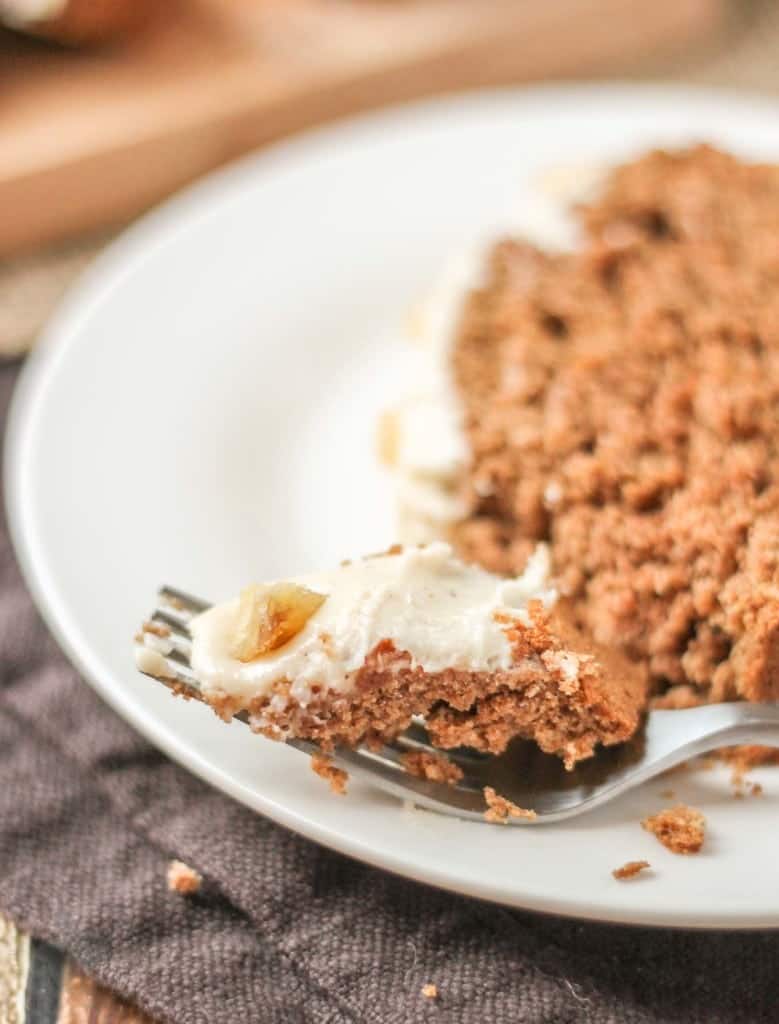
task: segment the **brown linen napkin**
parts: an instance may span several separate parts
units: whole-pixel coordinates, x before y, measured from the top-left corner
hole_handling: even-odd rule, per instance
[[[779,938],[773,933],[703,934],[584,924],[503,909],[411,883],[324,850],[247,811],[167,760],[108,710],[63,659],[44,629],[19,578],[4,525],[0,522],[0,908],[24,928],[66,950],[89,974],[169,1024],[409,1024],[426,1020],[458,1024],[510,1024],[581,1021],[638,1024],[675,1021],[730,1024],[776,1021]],[[186,898],[167,892],[164,872],[173,856],[201,870],[206,882],[200,894]],[[0,369],[0,409],[5,410],[15,376],[13,367]],[[436,984],[439,997],[430,1001],[420,993],[426,983]]]

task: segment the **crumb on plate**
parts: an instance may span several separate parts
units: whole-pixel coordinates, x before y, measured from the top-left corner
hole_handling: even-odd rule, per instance
[[[698,852],[703,844],[705,832],[705,818],[700,812],[693,808],[680,804],[673,808],[664,810],[655,815],[645,818],[641,823],[644,829],[654,834],[661,843],[674,853],[681,854],[693,854]]]
[[[620,867],[613,870],[612,873],[613,877],[618,880],[625,880],[633,878],[646,869],[650,868],[650,863],[645,860],[636,860],[627,862]]]

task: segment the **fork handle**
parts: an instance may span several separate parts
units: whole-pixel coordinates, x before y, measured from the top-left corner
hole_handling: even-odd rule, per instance
[[[690,714],[690,724],[695,716],[695,727],[700,730],[699,735],[689,735],[688,740],[695,753],[703,753],[720,747],[744,744],[756,744],[779,748],[779,705],[736,702],[731,702],[694,709]],[[671,712],[676,715],[685,713]]]
[[[738,717],[725,731],[726,736],[725,745],[758,744],[779,748],[779,705],[745,704],[733,706],[740,709],[741,713]]]

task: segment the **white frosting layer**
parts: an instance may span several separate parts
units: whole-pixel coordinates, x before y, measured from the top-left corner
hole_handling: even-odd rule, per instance
[[[192,666],[206,694],[226,694],[244,699],[268,694],[276,683],[286,679],[291,683],[290,695],[305,706],[311,698],[311,688],[347,690],[372,649],[382,640],[391,639],[398,650],[410,652],[414,663],[432,673],[451,667],[477,671],[505,669],[512,663],[511,651],[501,624],[495,621],[495,612],[506,612],[524,620],[527,601],[537,598],[550,605],[557,595],[547,585],[548,555],[541,545],[520,578],[504,579],[456,560],[448,544],[437,542],[422,548],[410,548],[399,554],[362,559],[332,571],[297,577],[294,581],[328,597],[295,638],[279,649],[245,664],[229,655],[236,624],[238,599],[214,607],[192,621]]]
[[[394,462],[401,540],[410,544],[429,541],[440,537],[451,523],[462,517],[465,511],[455,492],[455,486],[468,455],[461,423],[461,413],[450,373],[450,352],[467,293],[476,285],[484,260],[484,247],[478,244],[451,261],[427,299],[416,308],[409,326],[416,346],[415,390],[396,406],[397,442]]]

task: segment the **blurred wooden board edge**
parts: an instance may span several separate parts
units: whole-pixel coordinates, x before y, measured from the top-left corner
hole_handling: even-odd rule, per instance
[[[107,990],[90,979],[71,962],[67,962],[63,975],[58,1016],[55,1024],[127,1024],[155,1024],[152,1019],[126,1002],[114,996]]]
[[[33,940],[17,929],[10,919],[0,913],[0,1024],[155,1024],[150,1017],[92,980],[60,951],[42,940]]]
[[[30,941],[8,918],[0,913],[0,1021],[16,1024],[23,1017],[26,987],[29,970],[29,957]]]
[[[368,0],[264,0],[199,0],[191,4],[170,2],[169,14],[184,21],[155,25],[114,53],[75,55],[13,41],[9,57],[0,38],[0,257],[129,219],[191,179],[252,148],[317,123],[400,100],[462,87],[633,70],[640,59],[694,49],[725,25],[728,7],[725,0],[654,0],[648,5],[629,0]],[[187,46],[193,51],[192,67],[187,67]]]

